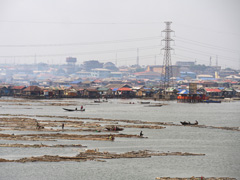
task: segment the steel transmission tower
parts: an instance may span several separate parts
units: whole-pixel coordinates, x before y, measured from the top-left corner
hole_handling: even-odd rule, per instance
[[[172,71],[171,56],[171,50],[173,50],[173,48],[171,48],[171,44],[170,42],[174,40],[172,39],[171,38],[171,33],[175,31],[171,30],[171,26],[170,28],[172,22],[165,22],[166,26],[166,29],[161,32],[164,32],[165,34],[165,38],[161,40],[164,41],[165,41],[165,47],[161,49],[164,50],[163,68],[162,74],[163,76],[162,81],[163,79],[163,87],[166,88],[170,87],[171,80],[170,79],[173,75]]]

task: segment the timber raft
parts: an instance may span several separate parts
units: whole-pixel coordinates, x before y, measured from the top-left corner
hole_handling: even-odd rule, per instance
[[[44,126],[52,127],[56,126],[56,123],[60,124],[61,123],[66,123],[71,124],[70,127],[76,126],[74,127],[81,126],[85,126],[85,129],[83,130],[82,131],[94,131],[99,130],[103,131],[106,127],[100,127],[100,122],[117,123],[121,122],[122,123],[130,123],[134,125],[119,125],[119,127],[133,128],[137,128],[158,129],[162,129],[166,128],[163,126],[179,126],[188,127],[199,128],[218,129],[223,130],[240,131],[240,127],[226,127],[212,126],[197,124],[199,125],[190,125],[186,126],[179,124],[175,124],[171,122],[151,122],[139,120],[131,120],[111,119],[99,118],[79,117],[59,116],[40,115],[32,116],[32,117],[58,118],[67,119],[69,120],[61,121],[51,121],[53,120],[45,121],[39,121],[38,119],[38,122],[42,122]],[[82,121],[78,121],[81,120],[95,121],[95,128],[90,128],[86,129],[86,126],[90,125],[89,123],[84,125]],[[23,117],[28,115],[21,114],[16,115],[4,114],[0,114],[2,116],[16,116]],[[7,118],[0,118],[1,119],[0,123],[2,121],[12,121]],[[27,118],[25,119],[30,119],[33,121],[36,121],[36,119]],[[13,121],[19,121],[18,117]],[[22,123],[24,123],[24,118],[20,118],[22,119]],[[34,122],[31,124],[35,126]],[[14,130],[20,130],[20,128],[16,129]],[[76,131],[81,131],[80,129]],[[58,131],[60,130],[56,130],[54,131]],[[32,115],[27,116],[29,117]],[[4,127],[4,125],[1,126]],[[49,128],[48,131],[50,131]]]
[[[153,156],[203,156],[206,154],[200,154],[184,152],[166,152],[168,153],[160,152],[156,152],[147,150],[137,151],[133,151],[124,153],[116,154],[118,153],[103,152],[99,152],[98,149],[90,150],[90,149],[83,152],[81,152],[77,155],[72,157],[66,156],[57,156],[59,155],[53,156],[47,155],[35,157],[29,157],[23,158],[16,160],[12,160],[4,159],[0,158],[0,162],[19,162],[23,163],[28,162],[51,162],[72,161],[76,161],[78,162],[92,160],[98,161],[105,162],[105,159],[110,159],[131,158],[149,158]]]
[[[42,144],[0,144],[0,147],[10,147],[25,148],[38,148],[45,147],[52,148],[50,147],[57,148],[72,147],[82,148],[86,148],[88,146],[83,146],[80,144],[68,144],[70,145],[64,144],[51,145],[47,145],[40,143]]]
[[[155,179],[160,180],[237,180],[236,178],[222,177],[206,177],[208,178],[202,177],[193,177],[195,176],[188,178],[179,178],[175,177],[177,178],[163,177],[158,177]]]

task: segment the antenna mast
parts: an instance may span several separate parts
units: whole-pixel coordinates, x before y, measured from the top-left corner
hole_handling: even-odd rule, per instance
[[[216,66],[218,66],[218,55],[216,55]]]
[[[138,67],[139,65],[139,48],[137,48],[137,63],[136,63]]]

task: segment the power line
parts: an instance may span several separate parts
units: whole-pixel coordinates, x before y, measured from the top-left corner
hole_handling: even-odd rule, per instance
[[[213,54],[214,53],[204,52],[206,51],[201,51],[185,47],[181,46],[177,46],[178,48],[179,50],[179,48],[185,50],[186,51],[187,49],[188,52],[192,52],[198,54],[208,56],[212,56]],[[236,61],[236,59],[231,57],[224,56],[220,55],[219,57],[222,57],[222,59],[233,60],[231,61]]]
[[[184,58],[185,61],[186,57],[188,59],[195,59],[195,57],[191,57],[178,54],[179,55],[173,55],[173,57],[180,57]],[[198,57],[197,61],[198,60],[206,62],[210,62],[207,60],[199,59]]]
[[[199,27],[187,24],[175,23],[176,24],[177,24],[185,28],[187,27],[189,30],[189,27],[193,29],[200,29],[205,31],[210,32],[210,31],[214,33],[225,34],[236,36],[240,37],[240,34],[236,33],[228,32],[217,31],[209,28],[203,27]]]
[[[59,24],[76,25],[133,25],[150,24],[155,24],[159,25],[163,22],[70,22],[64,21],[66,22],[62,21],[13,21],[5,20],[1,20],[0,23],[16,23],[33,24]]]
[[[141,38],[127,39],[120,40],[104,41],[89,42],[77,43],[73,43],[57,44],[28,44],[12,45],[0,45],[0,47],[10,47],[8,48],[17,47],[47,47],[64,46],[72,46],[87,45],[104,44],[118,43],[127,42],[141,41],[157,39],[161,37],[159,36],[155,36],[151,37],[145,37]]]
[[[69,56],[70,54],[73,55],[85,55],[100,54],[111,53],[132,51],[136,51],[136,48],[127,48],[125,49],[110,50],[100,51],[92,51],[88,52],[74,53],[55,54],[42,55],[38,55],[38,57],[45,57],[62,56]],[[159,46],[161,45],[157,45],[153,46],[148,46],[140,47],[138,48],[144,50],[149,49],[153,49],[161,47]],[[16,55],[14,56],[0,56],[0,57],[4,58],[11,57],[35,57],[35,55]]]
[[[238,53],[238,51],[227,49],[225,48],[215,47],[212,45],[213,46],[210,45],[206,46],[208,45],[198,44],[193,42],[189,42],[184,40],[176,40],[179,42],[187,43],[188,44],[192,44],[206,48],[210,48],[215,49],[221,51],[226,51],[234,53]]]
[[[73,25],[147,25],[160,25],[165,21],[147,22],[76,22],[58,21],[30,21],[12,20],[0,20],[0,23],[11,23],[28,24],[50,24],[56,25],[60,24]],[[211,31],[215,33],[228,34],[230,34],[236,36],[240,36],[240,34],[229,32],[223,32],[214,30],[209,28],[203,27],[199,27],[187,24],[178,23],[174,23],[180,26],[187,28],[186,27],[194,29],[199,29],[205,31]]]
[[[136,61],[136,56],[132,56],[130,57],[118,58],[118,60],[125,61]],[[155,54],[147,54],[149,55],[138,56],[142,59],[143,58],[144,59],[145,58],[149,58],[149,57],[153,58],[157,55]],[[104,61],[102,62],[107,61],[112,61],[115,59],[106,59],[102,60],[99,60],[100,62]]]
[[[184,38],[178,37],[175,38],[177,39],[181,39],[177,41],[184,42],[184,41],[188,43],[189,43],[190,40],[190,43],[194,44],[199,46],[208,47],[214,48],[227,51],[235,53],[239,53],[239,51],[230,49],[223,47],[218,46],[210,44],[197,41]]]
[[[120,59],[121,63],[123,61],[136,61],[136,56],[132,56],[128,57],[118,58],[118,63]],[[147,54],[149,55],[138,56],[142,59],[151,58],[155,58],[156,56],[156,54]],[[104,60],[98,59],[100,62],[109,62],[107,61],[111,62],[115,60],[114,58],[110,59],[102,59]]]

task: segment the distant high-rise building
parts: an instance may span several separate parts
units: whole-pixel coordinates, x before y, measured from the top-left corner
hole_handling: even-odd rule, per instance
[[[66,60],[67,64],[70,65],[75,66],[76,62],[77,62],[77,58],[73,57],[67,57]]]
[[[66,58],[67,66],[67,73],[71,73],[75,72],[76,68],[75,63],[76,65],[77,59],[78,58],[72,57],[68,57]]]
[[[177,61],[176,64],[178,66],[184,66],[188,67],[193,66],[195,65],[195,61]]]
[[[98,62],[100,61],[95,60],[91,60],[89,61],[84,61],[83,64],[83,69],[86,71],[91,71],[92,69],[99,68],[103,68],[103,63]]]

